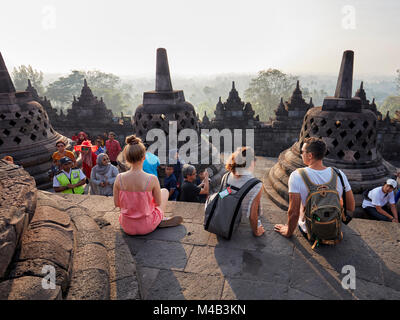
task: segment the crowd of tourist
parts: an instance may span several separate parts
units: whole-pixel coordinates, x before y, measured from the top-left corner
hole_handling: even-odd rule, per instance
[[[203,167],[197,172],[195,165],[183,164],[176,149],[171,151],[169,163],[162,165],[156,155],[148,151],[141,139],[133,135],[126,138],[123,150],[114,132],[105,133],[91,140],[85,132],[78,132],[72,138],[75,144],[72,150],[67,150],[64,140],[56,141],[55,150],[52,156],[52,167],[49,173],[52,179],[54,191],[58,193],[89,194],[113,197],[115,206],[120,208],[119,220],[122,228],[128,234],[146,234],[158,227],[178,226],[184,220],[179,216],[166,218],[164,214],[167,201],[179,201],[205,203],[206,209],[211,200],[209,171]],[[314,245],[324,241],[316,236],[322,217],[327,225],[332,215],[332,227],[338,216],[343,222],[351,220],[346,212],[355,210],[355,202],[351,187],[345,174],[341,170],[323,165],[323,159],[326,152],[326,144],[319,138],[307,138],[301,146],[301,158],[306,167],[295,170],[291,174],[288,181],[289,201],[288,217],[287,224],[275,224],[275,231],[286,237],[290,237],[297,228],[309,240],[315,240]],[[366,215],[371,219],[399,223],[399,218],[396,205],[400,198],[397,181],[390,178],[383,185],[364,192],[362,206]],[[226,190],[220,191],[220,199],[225,191],[230,194],[233,190],[239,190],[248,182],[254,178],[255,155],[254,150],[248,147],[241,147],[232,153],[226,165],[227,175],[224,181]],[[262,184],[259,180],[246,193],[240,204],[240,216],[248,218],[254,235],[259,236],[265,232],[260,219],[261,209]],[[121,152],[130,170],[120,173],[118,159]],[[340,238],[340,228],[331,228],[330,232]],[[324,216],[318,217],[318,207],[325,208]],[[13,164],[12,156],[7,156],[2,159]],[[330,198],[326,196],[333,189],[336,197]],[[330,212],[326,211],[326,207],[330,207]],[[396,178],[400,178],[399,171]],[[330,201],[327,206],[324,202]]]

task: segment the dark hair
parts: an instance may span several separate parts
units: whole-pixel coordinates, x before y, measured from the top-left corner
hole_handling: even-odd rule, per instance
[[[56,142],[56,145],[57,147],[59,143],[61,143],[65,146],[66,146],[65,142],[63,140],[59,140]]]
[[[236,174],[237,168],[247,168],[250,166],[251,162],[255,160],[254,150],[250,147],[239,147],[229,158],[225,167],[226,169],[234,174]],[[248,160],[250,161],[245,161]]]
[[[123,152],[128,163],[135,163],[142,160],[145,155],[146,151],[146,150],[142,142],[142,140],[134,135],[131,135],[125,138],[126,145]]]
[[[314,158],[318,160],[322,160],[324,157],[326,153],[327,148],[325,143],[322,139],[314,137],[309,137],[311,138],[306,138],[302,144],[306,144],[305,150],[308,152],[313,154]]]

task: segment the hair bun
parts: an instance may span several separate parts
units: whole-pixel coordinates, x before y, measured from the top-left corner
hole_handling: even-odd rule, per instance
[[[135,136],[136,135],[133,135],[126,137],[126,144],[133,145],[135,145],[140,143],[143,141],[140,138]]]

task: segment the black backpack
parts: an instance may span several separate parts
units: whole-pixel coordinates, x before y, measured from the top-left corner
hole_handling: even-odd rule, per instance
[[[223,237],[229,240],[239,224],[241,219],[240,209],[242,201],[249,191],[257,184],[261,182],[259,179],[253,178],[246,182],[241,188],[237,188],[228,184],[227,181],[230,171],[223,176],[220,187],[219,192],[212,194],[207,200],[205,206],[205,213],[204,226],[205,230]],[[227,186],[231,188],[232,192],[223,197],[220,196],[220,193],[227,190]]]

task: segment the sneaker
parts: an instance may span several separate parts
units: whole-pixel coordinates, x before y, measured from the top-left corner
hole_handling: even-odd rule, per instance
[[[171,227],[180,225],[183,221],[183,218],[180,216],[175,216],[171,217],[168,217],[164,218],[158,226],[159,227],[161,228],[166,227]]]

